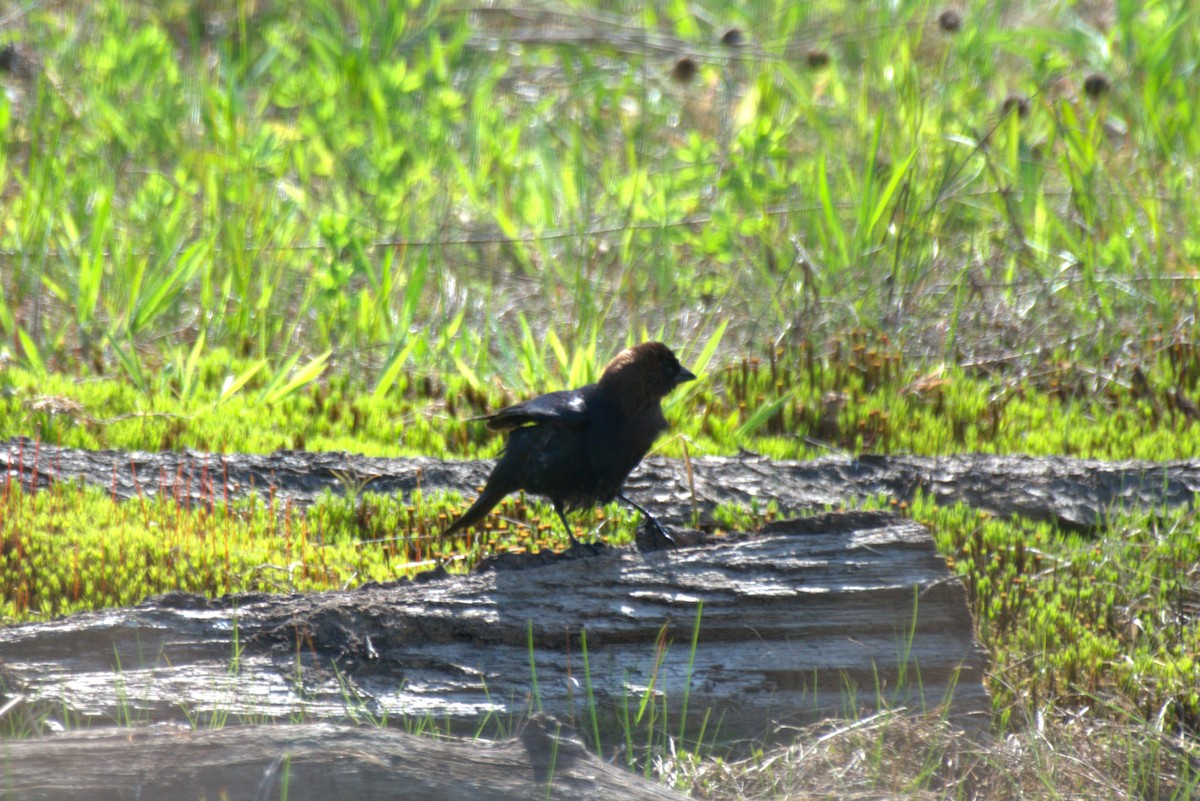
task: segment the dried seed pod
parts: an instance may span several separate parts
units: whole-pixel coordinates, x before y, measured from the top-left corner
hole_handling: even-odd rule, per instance
[[[1086,95],[1092,99],[1096,99],[1107,93],[1111,89],[1111,84],[1107,76],[1097,71],[1086,76],[1083,83],[1083,88]]]
[[[1021,93],[1014,92],[1007,95],[1002,103],[1002,112],[1007,115],[1015,112],[1019,118],[1027,118],[1030,112],[1030,101],[1028,97]]]
[[[956,33],[961,29],[962,23],[962,19],[961,12],[954,8],[946,8],[938,16],[938,24],[940,29],[946,33]]]
[[[683,84],[689,83],[694,80],[698,71],[698,65],[694,58],[690,56],[681,56],[674,64],[671,71],[671,77],[675,82]]]
[[[805,62],[808,67],[812,69],[820,69],[826,67],[830,61],[830,57],[827,51],[819,48],[811,48],[805,52]]]
[[[745,37],[743,33],[739,28],[731,27],[722,34],[720,40],[723,45],[733,48],[742,46],[745,42]]]

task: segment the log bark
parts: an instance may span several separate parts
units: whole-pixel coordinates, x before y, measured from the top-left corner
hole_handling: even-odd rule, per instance
[[[259,799],[287,797],[290,801],[403,798],[407,801],[512,801],[516,799],[580,799],[598,801],[682,801],[686,797],[600,760],[548,719],[530,720],[517,737],[507,742],[453,741],[385,729],[319,724],[264,726],[232,726],[215,731],[163,726],[132,729],[103,728],[0,743],[4,796],[29,801],[195,801],[202,798]]]
[[[805,462],[768,460],[754,456],[694,459],[691,482],[681,461],[658,458],[647,460],[631,477],[626,489],[663,521],[689,521],[694,508],[705,514],[717,503],[775,502],[791,513],[845,504],[852,499],[882,496],[908,501],[921,489],[941,503],[963,502],[998,515],[1018,514],[1037,520],[1051,520],[1071,529],[1089,531],[1104,525],[1112,510],[1125,506],[1159,507],[1191,504],[1200,489],[1200,461],[1153,462],[1137,461],[1108,462],[1071,458],[968,454],[939,457],[890,456],[830,457]],[[285,451],[259,455],[160,452],[88,451],[45,445],[21,437],[0,444],[0,469],[28,486],[44,486],[53,482],[79,480],[111,490],[116,498],[161,493],[200,503],[258,492],[292,504],[308,504],[326,492],[345,493],[347,480],[368,481],[367,490],[382,493],[408,493],[416,489],[454,489],[468,495],[485,480],[490,462],[450,462],[427,458],[395,459],[361,457],[352,454]]]
[[[212,600],[178,593],[132,607],[0,629],[0,680],[9,691],[67,710],[75,721],[177,721],[184,709],[192,719],[343,720],[347,717],[447,724],[456,732],[503,732],[532,711],[545,711],[610,744],[623,744],[628,729],[638,738],[672,736],[721,742],[768,739],[779,727],[892,706],[928,708],[948,700],[950,713],[962,718],[985,715],[989,702],[982,685],[984,654],[975,639],[963,587],[936,553],[929,532],[913,522],[885,513],[842,513],[777,523],[755,536],[716,538],[706,544],[646,553],[585,545],[564,553],[497,557],[469,576],[430,574],[422,579],[334,592],[293,595],[242,595]]]
[[[0,710],[69,734],[1,745],[6,785],[22,798],[110,798],[177,797],[275,795],[286,753],[291,798],[396,795],[414,798],[542,798],[551,777],[552,797],[656,798],[666,790],[610,784],[579,741],[620,764],[635,750],[674,738],[732,748],[788,735],[780,727],[888,708],[942,708],[958,722],[972,727],[987,722],[990,703],[982,684],[985,656],[976,642],[963,588],[937,556],[929,533],[915,523],[884,513],[840,513],[775,523],[756,535],[713,537],[685,531],[686,548],[641,552],[586,545],[563,554],[510,555],[492,560],[468,576],[428,574],[417,580],[309,595],[164,596],[134,607],[0,629]],[[15,440],[0,452],[10,477],[32,487],[76,478],[109,487],[118,498],[161,492],[198,502],[258,491],[301,505],[352,477],[380,476],[369,485],[375,491],[470,487],[482,480],[488,465],[288,453],[251,457],[70,451]],[[777,499],[787,509],[901,487],[906,468],[859,461],[777,465],[747,458],[695,464],[693,497],[681,464],[655,459],[636,474],[630,488],[658,514],[676,522],[721,500]],[[493,746],[398,739],[396,731],[328,726],[349,720],[501,737],[533,731],[516,741]],[[526,740],[539,738],[580,771],[551,774]],[[1136,491],[1176,490],[1192,476],[1143,477]],[[566,744],[545,734],[542,711],[580,732]],[[196,731],[157,727],[109,732],[103,724],[178,723],[185,718]],[[204,727],[301,720],[306,725],[259,725],[204,732]],[[69,780],[77,762],[99,768]],[[957,462],[938,482],[970,465]]]

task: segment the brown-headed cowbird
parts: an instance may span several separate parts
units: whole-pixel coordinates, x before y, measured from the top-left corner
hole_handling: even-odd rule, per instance
[[[606,365],[599,382],[577,389],[552,392],[500,410],[486,418],[488,429],[510,432],[503,454],[491,473],[480,496],[464,514],[444,531],[449,536],[478,523],[507,495],[519,489],[548,498],[566,528],[573,546],[577,543],[564,513],[621,498],[657,527],[658,523],[644,509],[621,494],[623,483],[668,425],[659,403],[674,387],[697,377],[681,365],[672,351],[660,342],[647,342],[622,351]]]

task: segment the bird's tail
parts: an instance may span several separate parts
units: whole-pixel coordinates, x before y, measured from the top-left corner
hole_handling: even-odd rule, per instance
[[[443,536],[451,536],[468,528],[482,521],[501,500],[508,494],[510,490],[493,487],[488,485],[471,506],[443,532]]]

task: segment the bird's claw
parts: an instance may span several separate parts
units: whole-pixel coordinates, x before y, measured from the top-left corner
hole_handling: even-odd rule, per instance
[[[673,543],[675,542],[674,538],[661,524],[656,518],[650,517],[647,522],[652,525],[658,534],[662,537]]]
[[[650,551],[677,548],[679,544],[673,535],[652,516],[643,516],[644,525],[639,526],[636,537],[637,547],[642,551]]]

